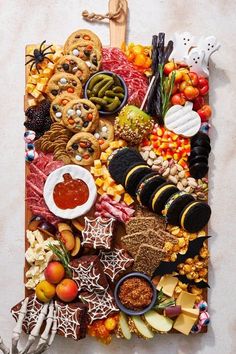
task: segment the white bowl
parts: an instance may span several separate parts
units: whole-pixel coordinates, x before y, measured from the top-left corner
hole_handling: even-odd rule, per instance
[[[80,166],[74,165],[66,165],[52,172],[48,177],[44,186],[43,196],[46,203],[50,211],[57,216],[66,219],[73,219],[82,215],[86,214],[91,208],[95,202],[97,195],[97,191],[95,183],[93,178],[90,172],[86,169]],[[78,206],[72,209],[62,209],[57,206],[54,201],[53,194],[54,189],[57,184],[64,181],[63,174],[69,173],[73,179],[80,179],[84,181],[87,185],[89,190],[89,196],[87,202],[80,206]]]

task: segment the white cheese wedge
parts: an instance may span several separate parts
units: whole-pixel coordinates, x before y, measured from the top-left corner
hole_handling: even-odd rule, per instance
[[[194,103],[186,101],[185,106],[177,105],[172,106],[167,112],[164,118],[164,123],[166,128],[170,130],[179,135],[181,135],[187,137],[191,137],[196,134],[199,130],[201,126],[201,119],[198,113],[192,110],[193,106],[193,104]]]

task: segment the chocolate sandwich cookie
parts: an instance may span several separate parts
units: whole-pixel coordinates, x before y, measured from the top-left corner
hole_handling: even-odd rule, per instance
[[[159,215],[161,215],[167,201],[171,196],[179,191],[177,187],[174,185],[168,182],[166,182],[157,188],[153,193],[150,199],[149,206],[149,208]]]
[[[164,209],[162,212],[163,216],[166,218],[166,222],[169,224],[174,225],[179,225],[179,221],[180,215],[183,209],[191,202],[195,200],[193,196],[183,191],[178,191],[178,192],[174,194],[168,199]]]
[[[183,228],[187,231],[191,233],[197,232],[201,230],[204,226],[205,227],[208,222],[210,218],[211,213],[211,209],[209,205],[206,203],[194,201],[188,204],[183,210],[180,215],[180,220],[179,218],[180,226]]]
[[[209,154],[211,150],[210,141],[210,139],[208,135],[204,133],[200,132],[198,132],[195,136],[191,138],[191,149],[193,149],[195,147],[201,147],[205,148],[208,152]]]
[[[90,72],[88,67],[86,63],[81,59],[73,55],[65,55],[60,58],[57,62],[55,68],[55,72],[63,72],[73,74],[79,79],[83,86],[88,79],[90,75]]]
[[[166,180],[155,172],[152,172],[142,178],[137,187],[136,192],[136,196],[138,201],[140,205],[148,207],[149,201],[154,191],[160,186],[166,182]]]
[[[138,185],[141,179],[145,176],[151,173],[151,168],[147,165],[144,163],[139,163],[139,164],[135,166],[131,166],[126,172],[125,177],[125,181],[124,186],[127,191],[131,196],[135,196],[135,192]]]
[[[200,179],[204,177],[208,172],[209,168],[208,164],[201,162],[193,164],[189,167],[189,171],[191,176],[192,177],[196,179]]]
[[[201,163],[208,164],[208,158],[206,156],[202,155],[197,155],[199,156],[195,156],[194,158],[189,159],[189,165],[190,167],[197,163]]]
[[[201,155],[203,155],[207,157],[208,159],[209,153],[208,149],[205,148],[201,146],[196,146],[191,149],[191,153],[189,157],[189,161],[190,160],[195,157]]]
[[[102,46],[102,44],[99,38],[95,33],[90,30],[86,29],[81,29],[72,33],[67,39],[64,45],[64,52],[66,53],[71,45],[80,41],[84,41],[84,40],[93,42],[97,48],[101,50]]]
[[[65,93],[72,94],[76,94],[78,98],[79,97],[81,96],[82,92],[82,86],[80,81],[75,75],[66,73],[55,73],[50,79],[47,86],[46,93],[48,96],[50,100],[54,100],[57,96]]]
[[[145,162],[142,157],[136,149],[125,147],[123,148],[115,150],[109,157],[108,160],[108,168],[112,178],[119,184],[122,184],[124,187],[126,172],[130,167],[135,165],[136,164],[145,164]]]
[[[86,99],[74,99],[76,100],[69,101],[66,105],[63,110],[62,119],[64,126],[73,132],[76,133],[83,131],[88,132],[93,132],[98,125],[99,121],[99,114],[97,109],[95,105],[90,101]]]
[[[100,154],[100,147],[98,142],[91,133],[83,132],[81,132],[74,135],[73,136],[68,142],[66,147],[66,151],[72,162],[79,165],[84,166],[92,165],[94,161],[95,160],[99,158]]]
[[[194,145],[200,145],[199,143],[200,141],[200,143],[204,141],[204,142],[208,142],[210,145],[210,139],[208,135],[200,131],[198,133],[194,135],[191,139],[191,144]]]

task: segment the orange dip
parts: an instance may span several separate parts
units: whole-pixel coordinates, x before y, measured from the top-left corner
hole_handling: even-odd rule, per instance
[[[153,291],[151,287],[146,280],[137,277],[133,277],[126,280],[121,284],[119,292],[119,298],[122,304],[127,308],[133,310],[140,310],[146,308],[151,303],[153,296]]]
[[[67,173],[63,175],[64,181],[57,184],[56,185],[54,189],[53,194],[54,201],[58,208],[63,209],[74,209],[75,207],[80,206],[87,202],[89,195],[89,189],[87,185],[83,180],[79,179],[73,179],[71,175]]]

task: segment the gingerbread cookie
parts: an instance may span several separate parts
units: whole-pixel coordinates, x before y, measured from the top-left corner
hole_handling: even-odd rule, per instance
[[[62,123],[62,113],[65,106],[68,102],[72,100],[77,98],[76,95],[65,93],[64,94],[58,95],[52,102],[50,108],[50,116],[52,120],[58,122]]]
[[[97,48],[93,42],[81,40],[77,42],[73,44],[72,44],[66,52],[66,54],[72,55],[78,57],[84,61],[86,61],[85,62],[89,68],[90,72],[90,74],[92,74],[98,71],[100,67],[101,61],[101,51]]]
[[[82,86],[80,81],[76,76],[72,74],[62,73],[57,73],[53,75],[49,81],[47,86],[46,93],[51,100],[52,100],[57,96],[67,92],[69,94],[75,94],[80,97],[82,93]]]
[[[71,46],[72,45],[77,42],[83,40],[85,40],[93,42],[97,48],[101,50],[102,46],[102,44],[98,36],[93,32],[87,29],[81,29],[72,33],[65,42],[64,49],[65,54]]]
[[[81,132],[76,134],[68,141],[66,148],[66,150],[71,159],[72,162],[79,165],[83,166],[92,165],[94,161],[94,160],[98,159],[100,155],[100,147],[98,142],[94,136],[90,133],[85,132]]]
[[[90,71],[86,63],[81,59],[73,55],[66,55],[62,57],[61,57],[56,64],[55,68],[55,72],[64,72],[76,75],[79,80],[80,80],[82,85],[86,82],[90,75]]]
[[[62,119],[63,124],[70,130],[75,133],[82,132],[80,131],[87,132],[93,132],[96,128],[99,122],[99,114],[97,109],[95,105],[90,101],[86,99],[76,99],[67,103],[63,110]]]
[[[100,145],[101,150],[103,151],[107,149],[109,145],[110,142],[114,140],[114,129],[113,124],[108,120],[103,118],[99,118],[99,123],[94,133],[94,136],[98,141]]]

